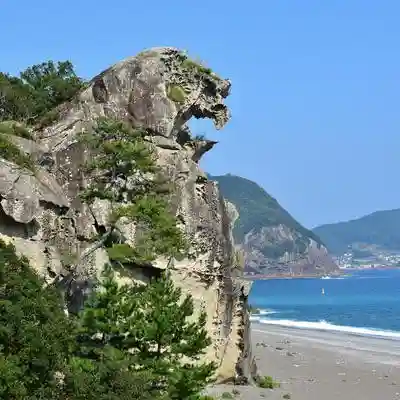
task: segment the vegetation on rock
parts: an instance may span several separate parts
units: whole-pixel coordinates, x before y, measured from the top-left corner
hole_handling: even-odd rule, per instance
[[[28,128],[22,124],[22,123],[10,120],[11,121],[4,121],[0,122],[0,133],[5,134],[6,134],[17,136],[26,139],[32,139],[32,135]]]
[[[193,72],[194,72],[200,75],[210,75],[213,73],[212,69],[206,67],[199,61],[195,61],[192,59],[188,57],[188,55],[183,52],[181,52],[179,56],[180,59],[182,63],[182,67],[187,70]]]
[[[162,193],[166,189],[159,186],[160,179],[153,178],[158,171],[153,152],[143,139],[146,132],[132,129],[129,125],[122,122],[108,119],[100,118],[94,128],[92,132],[84,132],[80,139],[88,148],[90,156],[85,165],[86,171],[91,175],[91,181],[86,189],[80,194],[83,200],[90,203],[98,199],[108,200],[110,208],[107,231],[99,235],[99,241],[107,250],[111,261],[123,266],[135,265],[151,262],[158,256],[181,257],[187,249],[187,244],[177,224],[176,218],[169,212],[168,204]],[[128,223],[135,223],[138,233],[134,247],[128,244],[120,226]]]
[[[167,92],[168,97],[172,100],[177,103],[184,103],[187,95],[185,91],[180,85],[172,84],[173,85],[169,85]]]
[[[14,144],[6,134],[2,133],[0,127],[0,157],[6,160],[14,163],[20,167],[25,168],[33,172],[35,169],[35,164],[30,155],[24,153],[18,146]]]

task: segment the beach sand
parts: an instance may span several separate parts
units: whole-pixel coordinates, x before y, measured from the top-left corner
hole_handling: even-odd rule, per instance
[[[271,376],[281,383],[281,387],[273,390],[229,385],[218,385],[210,389],[209,394],[219,397],[225,392],[235,393],[233,398],[246,400],[267,399],[274,400],[286,398],[296,400],[400,400],[400,340],[356,336],[341,332],[320,331],[283,327],[253,323],[252,332],[254,350],[260,374]]]

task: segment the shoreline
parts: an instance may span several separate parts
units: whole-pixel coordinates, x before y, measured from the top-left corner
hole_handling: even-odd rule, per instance
[[[259,374],[263,376],[267,375],[281,383],[281,387],[273,390],[247,386],[216,385],[209,390],[210,394],[217,395],[234,390],[236,399],[249,400],[265,399],[274,400],[289,398],[293,400],[400,400],[400,339],[396,339],[356,336],[340,332],[320,331],[309,329],[290,328],[278,326],[267,326],[252,322],[252,332],[253,352],[256,359]]]
[[[341,268],[340,270],[330,274],[326,273],[327,274],[303,274],[299,275],[283,274],[268,274],[264,275],[260,274],[256,275],[244,275],[244,279],[254,281],[259,280],[282,279],[298,279],[321,278],[327,276],[334,278],[346,275],[349,273],[357,271],[369,271],[396,270],[400,270],[400,267],[388,266],[378,266],[380,267],[366,268],[360,268],[356,267],[352,268]]]
[[[274,275],[260,275],[244,276],[244,279],[253,281],[260,280],[284,279],[304,279],[317,278],[321,278],[325,276],[334,277],[339,277],[347,274],[343,273],[336,273],[334,274],[325,274],[317,275],[313,274],[297,275],[282,275],[278,274]]]

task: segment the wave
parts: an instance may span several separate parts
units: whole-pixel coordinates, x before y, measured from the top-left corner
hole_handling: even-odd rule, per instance
[[[261,317],[268,315],[270,315],[278,313],[278,312],[273,310],[267,309],[259,309],[258,313],[250,315],[250,321],[259,322],[260,322],[264,319]]]
[[[340,332],[351,335],[375,337],[383,338],[400,340],[400,332],[395,331],[372,329],[374,328],[366,328],[347,326],[338,325],[332,324],[324,320],[317,322],[302,321],[290,320],[280,320],[264,319],[260,317],[254,321],[267,325],[281,326],[284,327],[323,331]]]
[[[273,310],[267,309],[260,309],[259,311],[259,315],[269,315],[278,313],[278,312]]]

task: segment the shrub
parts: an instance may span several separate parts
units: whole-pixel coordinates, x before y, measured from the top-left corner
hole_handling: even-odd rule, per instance
[[[263,377],[259,377],[257,381],[258,386],[262,388],[265,388],[272,389],[280,387],[280,383],[276,381],[270,376],[265,376]]]

